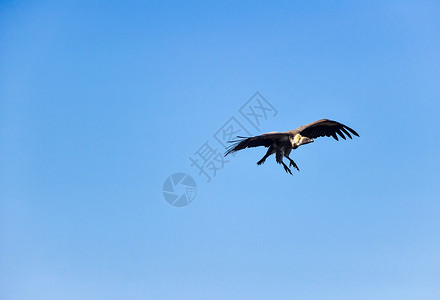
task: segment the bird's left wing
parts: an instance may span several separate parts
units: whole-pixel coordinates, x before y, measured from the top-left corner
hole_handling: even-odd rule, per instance
[[[359,137],[358,133],[349,127],[341,123],[334,121],[326,119],[322,119],[311,123],[306,125],[304,125],[295,130],[297,132],[303,136],[311,138],[323,137],[324,136],[330,137],[331,135],[334,139],[338,140],[337,134],[344,139],[346,139],[345,134],[351,139],[350,133],[354,135]]]
[[[229,154],[246,148],[255,147],[261,146],[268,147],[277,141],[289,140],[289,133],[274,132],[272,133],[267,133],[252,137],[243,137],[237,136],[238,139],[233,141],[229,141],[229,143],[234,143],[228,147],[226,153],[225,151],[225,156]]]

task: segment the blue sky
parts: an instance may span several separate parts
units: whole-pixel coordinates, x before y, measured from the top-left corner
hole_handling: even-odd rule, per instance
[[[291,1],[223,2],[110,1],[105,4],[95,1],[1,1],[0,12],[0,299],[440,299],[439,145],[440,71],[440,5],[435,1]],[[359,132],[362,137],[341,142],[322,138],[291,153],[302,172],[287,175],[271,156],[263,167],[255,164],[265,153],[265,149],[252,149],[238,153],[208,184],[188,160],[231,116],[240,116],[238,109],[258,90],[279,111],[277,115],[262,122],[261,131],[284,131],[323,118],[339,120]],[[197,181],[198,191],[193,204],[176,209],[163,200],[161,189],[166,178],[177,171],[187,173]]]

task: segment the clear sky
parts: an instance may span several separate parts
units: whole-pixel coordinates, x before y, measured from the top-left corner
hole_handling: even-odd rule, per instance
[[[439,111],[440,107],[440,4],[436,1],[221,1],[216,3],[207,1],[65,1],[1,1],[0,14],[0,299],[39,299],[440,299]],[[291,156],[302,170],[290,176],[270,157],[262,167],[255,164],[266,152],[261,147],[239,152],[208,182],[188,160],[207,142],[219,153],[224,151],[213,136],[232,116],[251,132],[285,131],[322,118],[338,120],[358,131],[361,137],[347,141],[322,138],[293,152]],[[182,208],[171,207],[163,198],[162,187],[168,175],[183,171],[198,183],[195,201]],[[240,114],[240,108],[257,90],[278,112],[262,121],[257,131]]]

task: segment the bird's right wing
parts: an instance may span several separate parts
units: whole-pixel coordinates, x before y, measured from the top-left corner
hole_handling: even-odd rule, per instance
[[[304,136],[311,138],[314,138],[327,136],[328,137],[332,136],[335,140],[339,140],[337,134],[344,139],[346,139],[345,134],[351,139],[350,133],[358,137],[360,137],[358,133],[349,127],[341,123],[334,121],[326,119],[322,119],[302,126],[294,130]]]
[[[225,156],[229,154],[246,148],[255,147],[261,146],[268,147],[277,141],[289,140],[289,133],[273,132],[275,133],[267,133],[252,137],[243,137],[237,136],[238,139],[233,141],[229,141],[229,143],[234,143],[228,147],[226,153],[225,151]]]

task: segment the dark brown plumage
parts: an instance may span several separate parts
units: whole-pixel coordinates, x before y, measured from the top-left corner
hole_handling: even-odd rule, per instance
[[[287,158],[290,162],[290,166],[294,166],[299,172],[299,169],[293,160],[289,156],[292,149],[295,149],[302,145],[313,142],[313,139],[319,137],[332,137],[338,141],[338,134],[341,138],[346,139],[345,135],[352,139],[351,133],[352,134],[359,137],[358,133],[349,127],[341,123],[327,119],[323,119],[298,127],[297,129],[285,132],[271,132],[252,137],[237,137],[238,139],[229,143],[234,143],[225,151],[225,156],[231,153],[247,148],[263,146],[269,148],[264,157],[256,164],[260,165],[263,164],[268,157],[275,153],[277,163],[282,164],[286,172],[292,174],[291,170],[283,161],[283,157]]]

